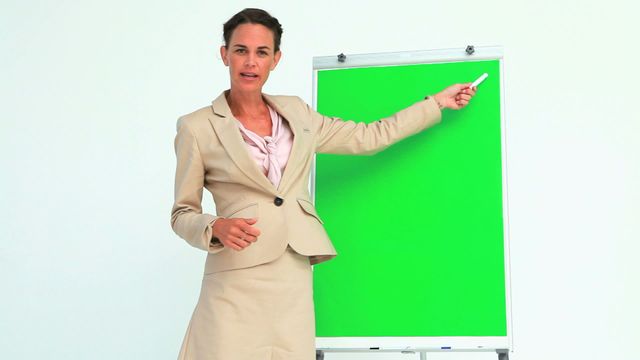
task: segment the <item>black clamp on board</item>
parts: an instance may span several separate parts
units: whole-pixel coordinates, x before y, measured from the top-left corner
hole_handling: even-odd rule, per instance
[[[465,50],[465,52],[469,55],[471,55],[475,53],[475,47],[472,45],[468,45]]]
[[[343,53],[339,53],[341,54],[337,55],[338,62],[344,63],[346,60],[346,55]]]

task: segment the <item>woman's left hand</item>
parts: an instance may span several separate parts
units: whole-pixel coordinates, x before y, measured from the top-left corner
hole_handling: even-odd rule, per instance
[[[463,84],[455,84],[450,86],[433,96],[436,101],[441,107],[458,110],[466,106],[475,94],[477,88],[471,88],[472,83],[467,83]]]

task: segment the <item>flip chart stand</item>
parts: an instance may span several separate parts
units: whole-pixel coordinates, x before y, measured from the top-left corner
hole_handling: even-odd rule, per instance
[[[324,79],[325,89],[330,85],[339,87],[338,83],[343,70],[353,70],[352,74],[357,75],[361,72],[372,72],[377,69],[401,69],[410,75],[411,71],[419,72],[426,66],[438,66],[444,69],[453,69],[459,66],[463,69],[475,68],[474,72],[469,75],[471,79],[486,71],[487,67],[491,70],[493,87],[485,86],[486,101],[489,117],[492,122],[493,145],[500,141],[496,151],[501,152],[502,187],[499,183],[494,187],[501,190],[501,197],[494,202],[502,201],[502,229],[497,229],[496,233],[502,230],[504,241],[501,248],[496,245],[497,253],[493,254],[497,262],[504,260],[504,268],[495,267],[496,294],[489,299],[499,305],[504,301],[505,308],[497,314],[501,319],[498,325],[489,331],[480,333],[465,331],[457,333],[453,330],[430,332],[451,334],[444,336],[386,336],[382,333],[369,336],[333,336],[327,331],[316,337],[316,360],[323,360],[325,352],[387,352],[413,354],[408,358],[414,358],[417,352],[421,360],[426,360],[428,352],[496,352],[499,360],[508,360],[512,343],[511,332],[510,263],[509,259],[507,186],[506,177],[506,152],[503,87],[501,85],[503,69],[502,63],[503,47],[495,46],[487,47],[470,45],[453,49],[369,54],[348,54],[342,53],[331,56],[315,57],[313,61],[314,77],[313,97],[315,110],[318,105],[319,79]],[[315,202],[316,190],[316,176],[315,167],[310,182],[310,191]],[[325,294],[330,293],[331,287],[326,287]],[[504,294],[500,287],[504,280]],[[495,176],[492,183],[500,181]],[[323,311],[328,316],[333,312]],[[481,117],[472,119],[479,122]],[[325,90],[323,99],[327,98]],[[350,334],[358,334],[352,330]],[[469,332],[476,335],[468,336]],[[496,166],[494,161],[491,166]]]

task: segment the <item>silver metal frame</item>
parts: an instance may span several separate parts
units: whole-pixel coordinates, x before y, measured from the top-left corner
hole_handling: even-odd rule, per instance
[[[314,72],[319,70],[378,66],[382,66],[433,63],[438,62],[450,62],[472,60],[474,61],[503,59],[503,48],[500,46],[489,46],[485,47],[477,47],[472,55],[467,54],[464,49],[459,48],[431,50],[396,52],[346,55],[346,58],[344,62],[339,61],[337,56],[313,57],[313,66]],[[314,82],[314,96],[315,94],[315,84]]]

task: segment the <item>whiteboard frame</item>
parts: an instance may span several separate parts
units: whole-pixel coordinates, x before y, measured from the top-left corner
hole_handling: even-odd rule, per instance
[[[346,55],[345,62],[338,61],[338,56],[313,57],[312,106],[317,112],[317,79],[319,70],[343,69],[350,68],[438,63],[469,61],[498,60],[500,65],[500,99],[502,160],[503,216],[505,288],[507,335],[500,337],[477,336],[467,337],[316,337],[316,348],[325,352],[493,352],[499,350],[513,351],[513,335],[511,293],[510,238],[508,197],[507,156],[504,66],[503,46],[487,46],[483,47],[475,47],[473,54],[467,54],[464,48],[361,54]],[[313,202],[315,203],[315,174],[316,168],[314,155],[309,187]]]

